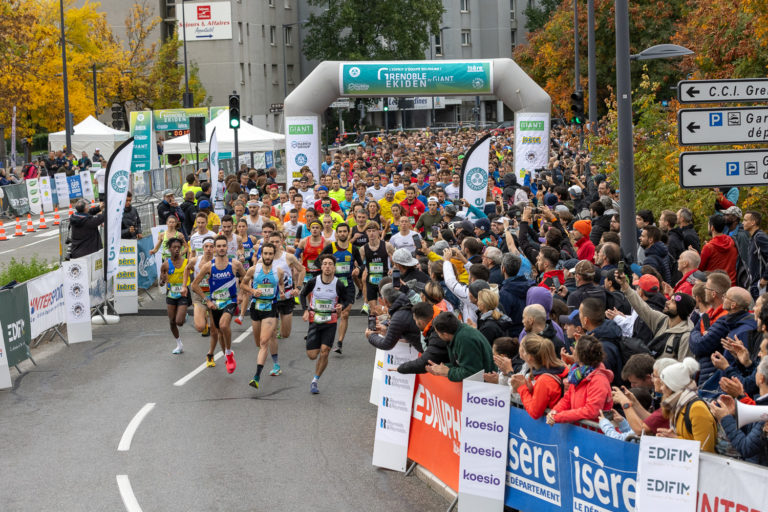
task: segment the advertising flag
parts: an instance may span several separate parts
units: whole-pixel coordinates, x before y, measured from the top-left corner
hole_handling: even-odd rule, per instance
[[[467,200],[469,204],[483,211],[486,201],[489,178],[489,160],[490,134],[487,134],[476,142],[470,149],[463,160],[461,172],[461,186],[459,196]]]
[[[107,282],[117,273],[121,234],[121,227],[127,192],[130,181],[131,160],[134,148],[133,143],[134,139],[130,138],[123,143],[111,157],[107,166],[105,177],[106,197],[105,208],[106,212],[105,223],[106,241],[104,245],[106,264],[105,278]]]
[[[218,179],[219,165],[219,157],[218,140],[215,127],[211,134],[209,142],[209,160],[208,164],[209,172],[209,177],[212,183],[213,182]]]

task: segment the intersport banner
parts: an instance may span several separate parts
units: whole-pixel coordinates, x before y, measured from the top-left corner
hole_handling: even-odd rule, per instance
[[[463,160],[461,172],[460,197],[467,200],[471,205],[476,207],[481,210],[485,207],[489,178],[488,180],[490,137],[492,135],[488,134],[478,140],[470,149]]]
[[[531,172],[531,178],[535,177],[536,169],[544,168],[548,165],[549,153],[549,135],[550,113],[529,113],[515,113],[515,140],[514,155],[515,175],[519,178],[523,178],[527,172]]]
[[[428,374],[417,374],[416,379],[411,419],[410,436],[408,447],[408,457],[430,471],[441,481],[457,492],[459,488],[460,442],[462,396],[462,384],[453,382],[444,377],[439,377]]]
[[[118,270],[118,262],[121,234],[122,218],[124,210],[128,187],[130,182],[132,157],[134,150],[134,139],[130,138],[123,143],[119,147],[110,158],[105,175],[106,199],[105,207],[106,213],[105,225],[106,239],[104,246],[105,259],[107,263],[105,277],[107,282],[114,277]]]
[[[319,181],[320,168],[319,159],[319,146],[318,117],[286,117],[286,153],[288,182],[301,176],[301,168],[306,165],[312,170],[316,181]]]
[[[706,453],[699,453],[698,497],[697,512],[752,512],[765,511],[768,507],[768,486],[766,486],[766,468],[752,464]]]
[[[31,337],[34,338],[51,328],[66,322],[66,311],[64,293],[63,272],[60,268],[27,282],[31,329]]]

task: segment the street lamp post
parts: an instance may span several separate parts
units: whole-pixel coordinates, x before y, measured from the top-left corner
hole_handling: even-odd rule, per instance
[[[597,92],[596,79],[595,18],[594,0],[588,0],[588,94],[589,98],[588,103],[590,128],[593,134],[597,136]]]
[[[71,139],[71,119],[69,113],[68,82],[67,68],[66,49],[64,14],[64,9],[63,0],[60,0],[60,18],[61,40],[62,57],[63,73],[62,72],[63,80],[64,108],[65,114],[65,139],[66,147],[68,152],[72,152]]]
[[[181,1],[182,16],[182,27],[184,67],[185,91],[183,94],[183,108],[193,108],[193,98],[189,88],[188,72],[187,49],[186,27],[185,16],[184,0]]]
[[[430,126],[434,125],[436,121],[436,114],[434,104],[434,95],[431,99],[431,119]],[[452,28],[449,26],[439,27],[440,40],[441,44],[441,48],[444,48],[443,31]],[[429,38],[430,42],[429,46],[430,54],[430,61],[433,60],[433,46],[434,42],[433,35],[429,32]]]
[[[691,50],[677,45],[665,44],[651,47],[636,55],[630,54],[628,0],[615,0],[616,54],[618,137],[618,157],[620,190],[620,222],[621,246],[624,255],[634,260],[637,253],[637,242],[635,218],[635,189],[632,111],[630,61],[677,57],[692,54]]]

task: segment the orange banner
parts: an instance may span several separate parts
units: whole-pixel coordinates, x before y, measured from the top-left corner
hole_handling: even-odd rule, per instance
[[[461,426],[462,384],[452,382],[444,377],[438,377],[428,374],[418,374],[416,378],[408,450],[408,458],[423,466],[452,489],[458,492],[460,443],[459,436]]]

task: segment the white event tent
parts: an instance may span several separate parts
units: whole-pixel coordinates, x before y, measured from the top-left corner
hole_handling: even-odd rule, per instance
[[[130,133],[111,128],[90,115],[74,127],[74,132],[71,137],[72,151],[76,158],[80,156],[82,151],[86,151],[89,157],[93,155],[95,149],[99,148],[101,155],[107,160],[119,145],[130,137]],[[66,137],[65,130],[49,134],[49,150],[61,150],[66,144]]]
[[[285,135],[261,129],[241,120],[240,128],[238,132],[238,149],[240,153],[274,151],[285,149]],[[234,152],[234,131],[229,126],[229,117],[226,111],[220,113],[217,117],[206,124],[206,142],[199,143],[199,153],[209,153],[208,142],[215,127],[216,131],[219,152]],[[184,154],[195,153],[195,144],[190,142],[190,135],[185,135],[163,142],[163,154]]]

